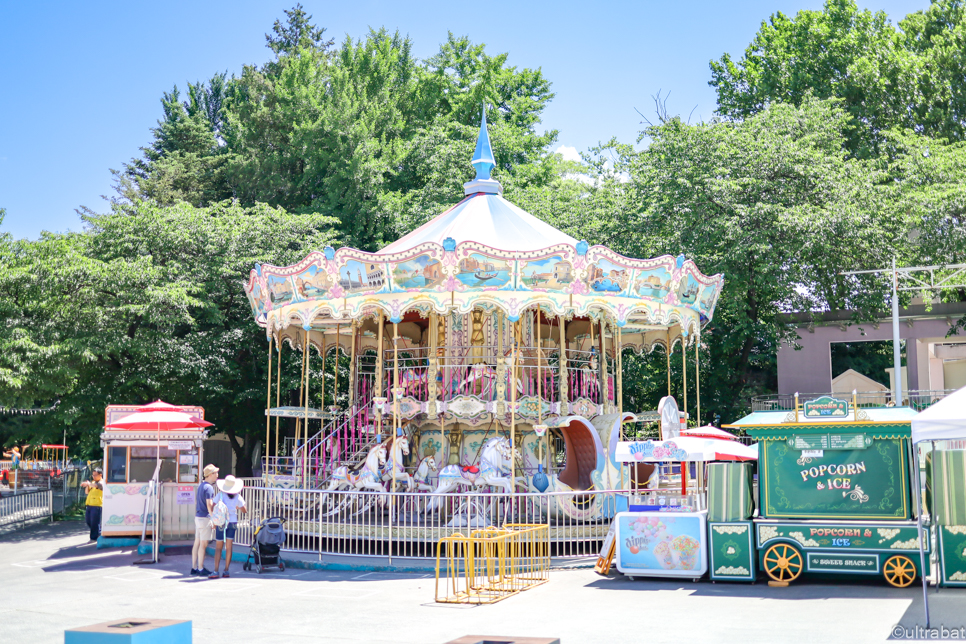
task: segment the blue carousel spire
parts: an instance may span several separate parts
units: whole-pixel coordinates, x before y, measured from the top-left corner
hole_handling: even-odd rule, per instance
[[[477,173],[475,178],[478,180],[486,180],[490,179],[490,173],[495,163],[488,135],[486,120],[485,107],[482,111],[482,116],[480,130],[472,163]]]
[[[495,160],[490,143],[487,129],[485,109],[485,104],[482,111],[481,124],[475,151],[471,162],[476,171],[475,179],[463,185],[465,194],[469,195],[478,193],[495,194],[502,194],[502,187],[497,180],[491,179],[490,174],[495,165]]]

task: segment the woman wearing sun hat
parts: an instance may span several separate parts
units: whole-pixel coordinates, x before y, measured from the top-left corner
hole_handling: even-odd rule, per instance
[[[237,513],[247,513],[246,504],[240,493],[244,486],[243,481],[230,475],[216,482],[220,493],[213,500],[214,506],[220,502],[224,503],[228,510],[228,520],[223,528],[216,528],[216,543],[214,551],[214,571],[210,574],[209,579],[215,579],[219,577],[219,567],[222,545],[226,543],[225,565],[224,572],[220,576],[226,578],[230,576],[228,570],[232,555],[232,547],[237,525]]]

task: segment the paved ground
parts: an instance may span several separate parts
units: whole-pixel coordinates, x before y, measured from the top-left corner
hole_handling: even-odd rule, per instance
[[[189,556],[166,556],[158,567],[131,565],[139,557],[130,549],[100,550],[86,545],[86,527],[78,522],[38,526],[0,537],[0,642],[61,643],[64,629],[113,619],[151,617],[193,620],[195,642],[241,643],[256,642],[362,642],[443,643],[465,634],[560,636],[565,644],[637,641],[653,643],[820,641],[879,642],[889,639],[896,623],[911,628],[922,621],[921,588],[893,589],[880,580],[829,584],[806,580],[786,589],[774,589],[761,582],[751,585],[656,581],[628,581],[618,574],[603,579],[589,570],[553,572],[550,583],[490,606],[469,607],[434,604],[434,578],[423,575],[292,570],[264,575],[245,573],[234,563],[232,579],[200,580],[186,576]],[[966,627],[966,590],[932,590],[930,596],[934,626]]]

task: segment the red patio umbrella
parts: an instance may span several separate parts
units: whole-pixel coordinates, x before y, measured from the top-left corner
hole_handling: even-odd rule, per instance
[[[726,440],[737,440],[736,436],[726,431],[710,425],[706,425],[701,427],[684,429],[680,430],[680,435],[685,436]]]
[[[182,412],[184,408],[181,406],[170,404],[160,400],[141,407],[136,408],[136,412],[167,411]]]

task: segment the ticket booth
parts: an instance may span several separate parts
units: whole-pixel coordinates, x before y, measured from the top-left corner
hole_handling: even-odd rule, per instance
[[[102,535],[107,537],[140,536],[147,516],[146,534],[152,535],[154,530],[154,503],[151,481],[160,458],[159,480],[164,533],[179,534],[185,530],[183,515],[191,519],[193,529],[194,497],[203,462],[203,443],[208,434],[205,428],[149,431],[106,428],[100,437],[104,452],[104,491],[103,496]],[[112,405],[106,409],[105,427],[135,412],[139,406],[127,405]],[[184,407],[184,413],[204,419],[203,407]]]

